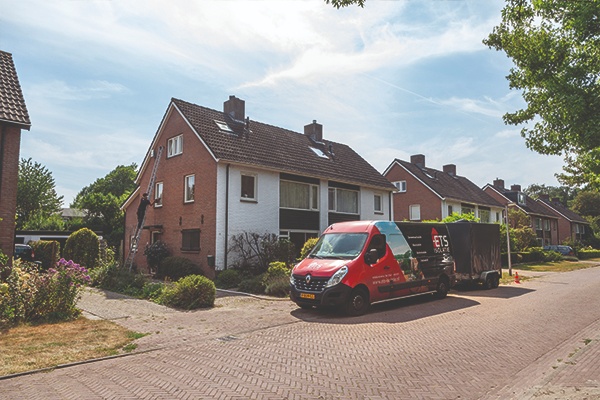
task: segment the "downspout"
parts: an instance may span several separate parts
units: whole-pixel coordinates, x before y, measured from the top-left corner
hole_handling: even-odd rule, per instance
[[[3,125],[2,128],[0,135],[0,188],[0,193],[2,193],[3,169],[4,161],[4,151],[5,143],[6,129],[6,125]]]
[[[225,237],[224,244],[225,242],[224,263],[224,269],[227,269],[228,261],[227,257],[228,253],[228,231],[229,209],[229,182],[230,168],[230,164],[227,164],[226,171],[226,186],[225,209]]]
[[[388,196],[389,210],[389,221],[393,221],[394,220],[393,211],[393,192],[389,192]]]

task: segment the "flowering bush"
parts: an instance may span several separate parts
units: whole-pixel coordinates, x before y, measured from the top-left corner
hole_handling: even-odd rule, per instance
[[[82,285],[88,283],[90,279],[86,269],[75,263],[61,259],[54,267],[45,272],[41,272],[34,266],[27,265],[16,260],[6,279],[0,283],[0,325],[4,324],[34,321],[55,321],[72,319],[78,316],[80,312],[76,307]],[[7,269],[9,267],[5,266],[1,268]]]

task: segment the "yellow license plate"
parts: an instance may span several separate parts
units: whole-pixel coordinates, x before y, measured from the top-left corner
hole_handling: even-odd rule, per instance
[[[315,295],[314,294],[306,293],[300,293],[300,298],[309,299],[313,299],[313,300],[315,299]]]

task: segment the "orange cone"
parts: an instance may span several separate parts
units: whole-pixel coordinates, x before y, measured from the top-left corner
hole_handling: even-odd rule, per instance
[[[515,271],[515,278],[514,282],[518,284],[520,284],[520,278],[517,271],[516,273]]]

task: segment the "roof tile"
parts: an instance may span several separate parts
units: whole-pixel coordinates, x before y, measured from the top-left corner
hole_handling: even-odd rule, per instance
[[[28,130],[31,125],[28,112],[26,106],[21,88],[11,54],[0,50],[0,121],[5,121],[17,124]]]

